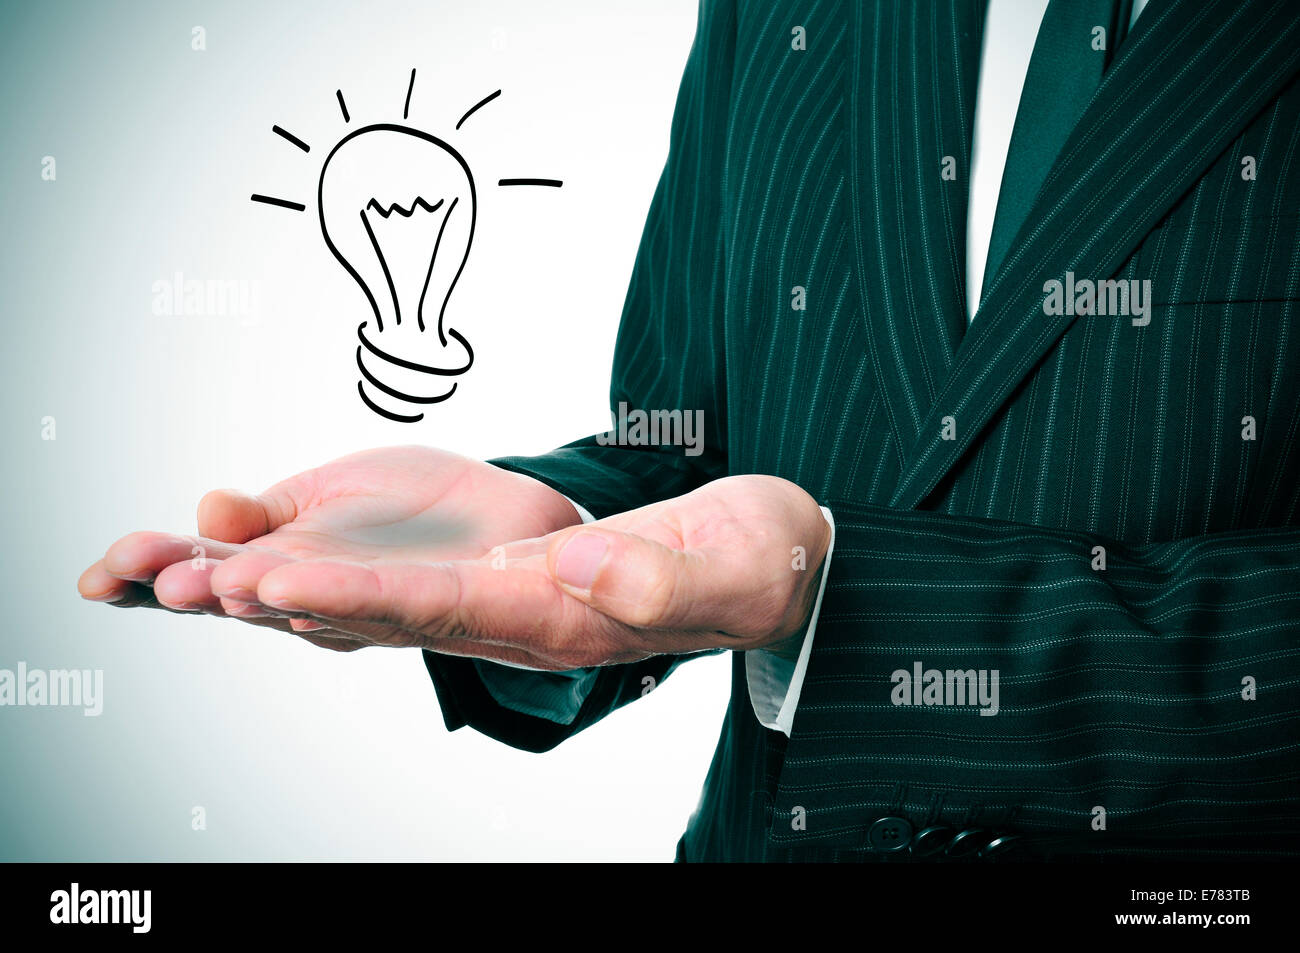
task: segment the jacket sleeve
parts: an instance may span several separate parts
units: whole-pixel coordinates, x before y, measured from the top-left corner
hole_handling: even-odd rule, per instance
[[[839,537],[814,649],[777,790],[771,838],[779,843],[869,847],[869,825],[883,817],[900,817],[920,828],[1018,835],[1043,847],[1098,853],[1188,849],[1239,856],[1300,850],[1297,819],[1300,740],[1300,528],[1236,531],[1136,547],[1097,537],[1010,523],[831,501]],[[790,822],[803,811],[802,831]]]
[[[597,519],[685,493],[726,474],[724,418],[725,370],[722,346],[724,233],[721,211],[721,186],[735,37],[733,4],[704,0],[675,107],[667,161],[653,198],[635,262],[617,336],[610,389],[612,410],[678,412],[702,420],[701,442],[692,446],[609,445],[603,434],[590,436],[538,457],[510,457],[490,462],[538,479],[586,507]],[[492,672],[491,664],[424,653],[449,729],[467,724],[512,746],[545,751],[660,683],[681,662],[694,656],[660,657],[635,664],[602,668],[594,679],[589,673],[537,674],[536,699],[555,698],[578,712],[553,719],[500,706],[484,685],[479,672]],[[513,695],[526,688],[517,669],[509,674]]]

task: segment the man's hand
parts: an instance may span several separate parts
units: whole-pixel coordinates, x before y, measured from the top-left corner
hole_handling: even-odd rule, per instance
[[[278,565],[284,560],[344,556],[352,560],[381,559],[426,562],[480,557],[498,544],[542,535],[581,521],[565,497],[536,480],[453,454],[424,447],[398,447],[356,453],[286,480],[257,497],[223,489],[206,494],[198,508],[198,537],[148,532],[133,533],[118,541],[80,577],[79,590],[85,598],[126,606],[141,606],[233,616],[255,624],[294,631],[322,647],[350,650],[364,645],[354,639],[338,639],[321,624],[287,619],[238,599],[213,595],[212,576],[220,581],[225,560],[243,554],[247,566]]]
[[[684,496],[580,527],[578,514],[563,496],[536,480],[438,450],[403,447],[355,454],[289,479],[258,496],[215,490],[199,503],[199,537],[143,532],[125,536],[83,574],[78,587],[85,598],[125,605],[232,616],[251,623],[289,630],[322,647],[348,651],[368,645],[411,646],[550,669],[565,669],[715,648],[788,650],[807,622],[830,532],[814,500],[794,484],[771,476],[742,476],[719,480]]]
[[[633,661],[657,654],[683,654],[717,648],[789,650],[807,623],[831,532],[815,501],[796,485],[775,477],[753,475],[720,479],[686,495],[582,526],[507,544],[479,558],[435,562],[408,558],[358,560],[345,556],[303,559],[257,551],[231,556],[211,577],[214,590],[258,607],[321,625],[360,644],[416,646],[436,652],[506,661],[552,671]]]

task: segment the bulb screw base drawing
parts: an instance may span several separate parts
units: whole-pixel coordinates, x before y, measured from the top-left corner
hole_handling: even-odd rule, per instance
[[[419,348],[422,361],[438,358],[436,365],[398,356],[383,348],[366,333],[368,321],[358,327],[359,344],[356,353],[357,365],[361,375],[358,385],[359,396],[369,409],[391,420],[412,424],[423,419],[423,408],[450,399],[459,385],[455,379],[470,369],[474,360],[473,350],[466,339],[455,329],[448,329],[440,348],[433,333],[419,335],[413,340],[425,346]],[[442,352],[430,356],[428,345],[431,338],[435,343],[434,350]],[[376,339],[383,340],[383,335],[376,335]]]

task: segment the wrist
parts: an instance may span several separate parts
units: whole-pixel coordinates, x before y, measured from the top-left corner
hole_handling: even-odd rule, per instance
[[[570,500],[562,493],[543,482],[527,474],[492,465],[497,471],[510,477],[516,483],[511,494],[529,524],[527,532],[520,532],[516,538],[537,538],[583,522],[583,518]]]

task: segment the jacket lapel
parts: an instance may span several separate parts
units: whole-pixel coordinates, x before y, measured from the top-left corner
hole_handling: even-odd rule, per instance
[[[1076,319],[1071,315],[1049,316],[1044,313],[1044,283],[1072,272],[1080,278],[1112,278],[1142,239],[1300,67],[1300,21],[1288,0],[1154,0],[1138,21],[1057,160],[956,355],[952,370],[920,427],[892,501],[896,507],[917,508],[990,421],[1005,400]],[[944,417],[955,419],[955,439],[943,439]]]
[[[871,359],[893,430],[904,450],[915,445],[934,398],[948,377],[957,345],[965,328],[964,266],[967,195],[976,83],[985,0],[938,0],[932,4],[888,0],[872,4],[850,3],[852,54],[849,90],[853,233],[861,299]]]

